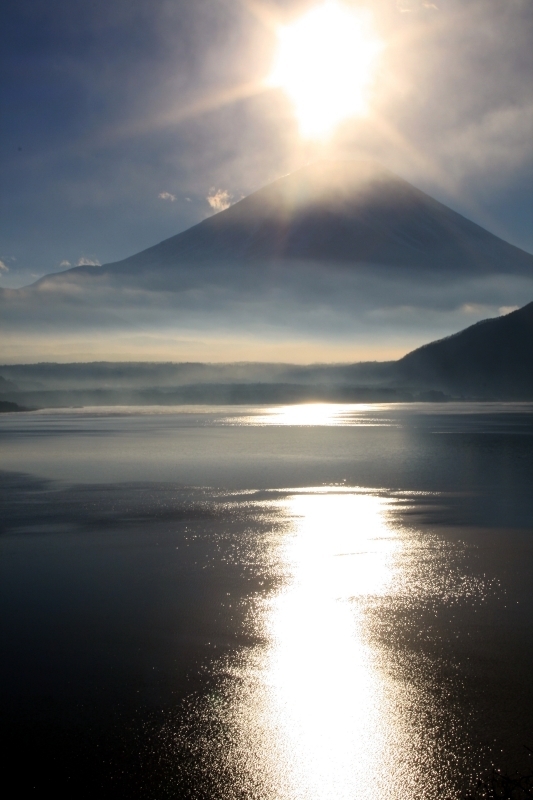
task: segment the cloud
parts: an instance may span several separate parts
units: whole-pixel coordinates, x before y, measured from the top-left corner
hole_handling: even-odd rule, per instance
[[[230,207],[232,197],[227,190],[217,189],[215,187],[211,187],[207,196],[207,201],[211,207],[216,212],[220,212]]]
[[[101,262],[100,261],[96,259],[91,259],[86,257],[82,257],[77,261],[76,266],[101,266]]]
[[[487,312],[487,308],[484,304],[476,303],[465,303],[460,306],[460,311],[466,314],[474,314],[478,315]]]
[[[510,105],[504,104],[498,108],[490,109],[478,119],[452,132],[448,132],[448,137],[441,151],[450,166],[454,166],[457,173],[462,175],[468,170],[469,178],[474,171],[484,173],[490,169],[515,169],[526,162],[531,150],[531,132],[533,128],[533,99],[519,104]]]
[[[70,267],[71,265],[71,263],[67,260],[62,260],[59,265],[61,267]]]
[[[410,13],[418,11],[421,9],[427,9],[438,10],[438,6],[429,0],[397,0],[396,6],[400,13]]]
[[[9,270],[8,266],[3,262],[5,261],[0,260],[0,272],[8,272]]]
[[[506,315],[519,309],[519,306],[515,305],[511,306],[502,306],[498,309],[499,313],[500,316],[505,315]]]
[[[176,200],[176,196],[166,191],[164,192],[159,193],[158,197],[163,200],[167,200],[171,202],[175,202]]]

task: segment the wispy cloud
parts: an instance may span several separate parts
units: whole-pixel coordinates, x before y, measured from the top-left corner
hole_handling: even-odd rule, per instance
[[[211,187],[206,199],[212,209],[216,212],[222,211],[228,208],[231,204],[232,197],[227,190],[217,189],[215,187]]]
[[[8,266],[3,262],[5,261],[0,260],[0,272],[8,272],[9,270]]]
[[[460,306],[460,311],[466,314],[473,314],[477,315],[482,314],[487,311],[487,306],[483,304],[479,303],[465,303]]]
[[[176,201],[176,196],[166,191],[159,193],[158,197],[163,200],[174,202]]]
[[[402,13],[410,13],[418,11],[422,9],[427,9],[438,10],[438,6],[429,0],[397,0],[396,7]]]
[[[77,261],[76,266],[101,266],[101,262],[99,260],[85,257],[82,257]]]
[[[522,98],[522,102],[511,105],[504,104],[497,108],[490,109],[478,119],[448,134],[446,141],[442,146],[442,152],[452,167],[462,176],[468,167],[470,176],[474,171],[482,173],[495,168],[516,168],[526,161],[531,149],[530,140],[533,127],[533,100]]]
[[[511,306],[502,306],[499,308],[499,312],[500,316],[506,315],[517,310],[518,310],[519,306],[515,305]]]
[[[71,265],[71,263],[67,260],[62,260],[59,265],[61,267],[70,267]]]

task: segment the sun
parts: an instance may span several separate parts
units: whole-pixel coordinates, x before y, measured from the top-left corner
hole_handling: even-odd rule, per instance
[[[368,16],[341,3],[329,1],[313,9],[296,21],[278,30],[278,48],[273,69],[268,81],[269,85],[283,88],[293,103],[302,136],[315,139],[327,138],[342,120],[366,113],[367,97],[382,44],[374,34]]]

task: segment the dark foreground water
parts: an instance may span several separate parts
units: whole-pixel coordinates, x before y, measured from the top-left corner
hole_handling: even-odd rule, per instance
[[[531,770],[528,747],[533,747],[533,415],[532,406],[447,405],[443,406],[298,406],[280,409],[91,409],[0,416],[1,502],[0,560],[2,776],[13,797],[49,795],[59,798],[256,798],[260,800],[429,800],[459,798],[491,764],[510,772]]]

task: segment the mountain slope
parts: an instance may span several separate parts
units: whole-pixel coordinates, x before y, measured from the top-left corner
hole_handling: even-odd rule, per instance
[[[462,395],[487,398],[533,399],[533,301],[527,305],[502,317],[484,320],[468,328],[442,340],[430,343],[408,354],[395,365],[395,375],[407,384],[421,386]]]
[[[171,272],[192,267],[221,264],[257,264],[267,261],[307,261],[341,265],[375,264],[431,270],[442,269],[455,273],[479,275],[495,273],[533,274],[533,256],[505,242],[376,164],[362,161],[322,161],[306,167],[259,190],[227,209],[183,232],[127,259],[100,267],[78,267],[56,276],[60,280],[109,274],[123,281],[140,273]]]

